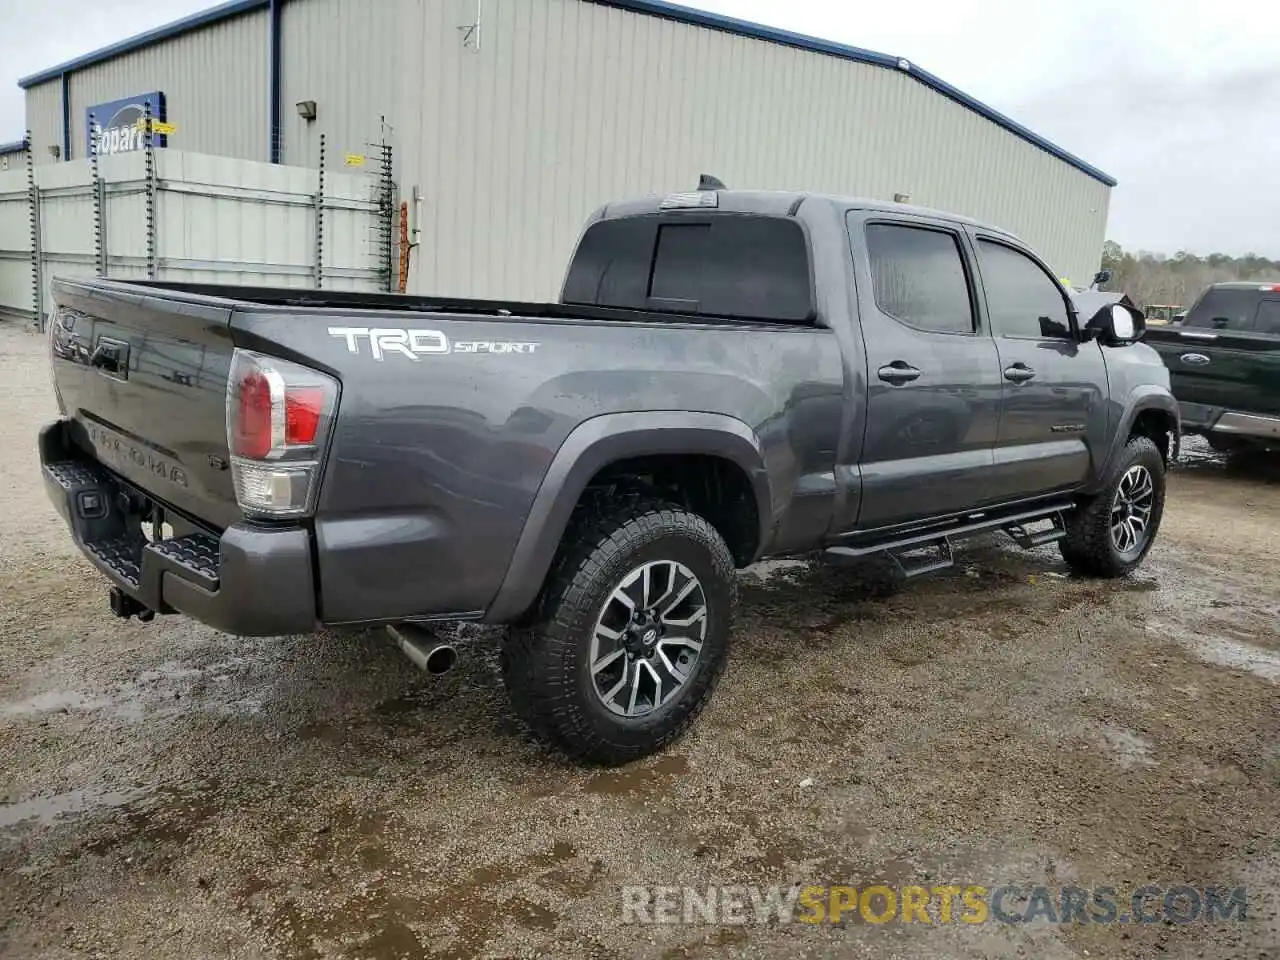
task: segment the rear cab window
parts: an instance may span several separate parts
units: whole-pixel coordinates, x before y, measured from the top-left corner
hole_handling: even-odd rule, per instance
[[[1265,334],[1280,335],[1280,299],[1265,299],[1259,304],[1253,328],[1255,332]]]
[[[565,281],[563,301],[570,304],[799,324],[812,323],[816,312],[808,241],[802,226],[790,217],[727,213],[675,213],[637,216],[597,222],[585,230]]]
[[[1190,327],[1239,331],[1251,329],[1263,294],[1256,288],[1209,287],[1189,312],[1183,326]]]

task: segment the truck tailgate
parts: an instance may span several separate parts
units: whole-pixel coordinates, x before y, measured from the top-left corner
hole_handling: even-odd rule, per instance
[[[203,296],[96,281],[92,286],[60,279],[53,284],[55,307],[50,324],[51,364],[56,392],[69,420],[71,442],[153,498],[214,527],[223,528],[241,519],[229,468],[226,420],[227,379],[233,351],[230,327],[231,305]]]

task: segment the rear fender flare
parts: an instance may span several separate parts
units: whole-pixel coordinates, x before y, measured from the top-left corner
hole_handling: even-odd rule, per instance
[[[492,623],[509,622],[524,613],[535,601],[553,561],[573,511],[588,483],[601,469],[620,460],[664,454],[715,455],[737,464],[749,478],[755,495],[760,526],[757,555],[765,547],[773,519],[770,485],[760,440],[745,422],[721,414],[658,411],[599,415],[577,426],[560,446],[538,490],[498,592],[484,619]]]

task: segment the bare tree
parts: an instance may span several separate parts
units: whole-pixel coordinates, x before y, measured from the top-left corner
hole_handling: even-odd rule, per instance
[[[1213,283],[1232,281],[1280,282],[1280,263],[1252,253],[1237,258],[1221,253],[1212,253],[1204,257],[1184,250],[1177,251],[1173,256],[1145,251],[1127,252],[1117,242],[1108,240],[1103,245],[1102,266],[1113,271],[1112,280],[1106,285],[1107,289],[1128,294],[1135,302],[1145,305],[1153,304],[1190,306],[1204,289]]]

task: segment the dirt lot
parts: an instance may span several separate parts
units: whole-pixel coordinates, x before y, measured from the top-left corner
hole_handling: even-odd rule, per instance
[[[621,771],[580,771],[543,752],[513,721],[495,671],[493,632],[459,627],[470,648],[456,672],[436,682],[415,671],[380,633],[257,641],[230,638],[172,617],[146,626],[110,617],[103,582],[75,552],[39,487],[33,442],[36,426],[54,413],[38,337],[0,325],[0,489],[0,930],[0,956],[15,957],[763,956],[1280,957],[1276,889],[1280,874],[1280,487],[1264,468],[1240,469],[1194,454],[1174,472],[1162,538],[1138,578],[1111,584],[1069,578],[1052,548],[1026,555],[993,539],[970,546],[955,569],[876,600],[848,572],[777,566],[743,575],[744,610],[728,674],[696,732],[662,756]],[[931,883],[1249,886],[1248,920],[1146,925],[624,925],[619,888],[634,884],[875,884]]]

